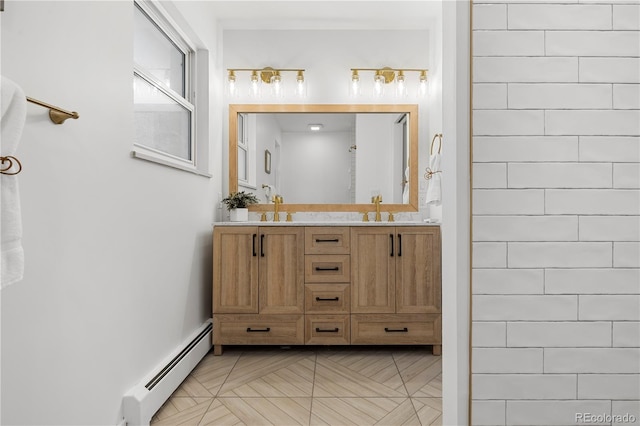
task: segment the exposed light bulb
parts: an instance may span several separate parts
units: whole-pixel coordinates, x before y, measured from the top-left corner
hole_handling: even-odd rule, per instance
[[[274,71],[274,75],[271,79],[272,89],[272,95],[275,97],[280,98],[284,96],[284,92],[281,77],[279,71]]]
[[[359,75],[357,70],[353,70],[351,79],[350,84],[350,96],[355,97],[356,97],[360,96],[361,92]]]
[[[233,70],[229,70],[228,81],[228,93],[230,97],[235,97],[238,95],[238,91],[235,73]]]
[[[296,96],[301,98],[305,98],[307,94],[306,82],[304,78],[304,74],[302,70],[297,71],[296,85],[295,94]]]
[[[420,74],[418,93],[420,97],[426,97],[428,89],[427,80],[427,71],[423,69]]]
[[[252,71],[250,83],[250,96],[254,98],[259,98],[260,96],[260,85],[259,78],[257,72],[258,71]]]
[[[374,82],[373,93],[374,97],[379,97],[383,96],[384,92],[385,78],[381,71],[377,71],[375,76],[374,78]]]
[[[407,96],[407,90],[405,78],[404,73],[401,69],[398,73],[396,80],[396,96],[400,98],[403,98]]]

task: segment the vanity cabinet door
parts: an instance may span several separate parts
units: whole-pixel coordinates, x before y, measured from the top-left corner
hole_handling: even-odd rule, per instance
[[[258,314],[258,227],[232,227],[214,227],[213,240],[213,313],[249,313]]]
[[[398,227],[395,229],[396,235],[396,313],[441,313],[440,259],[440,227]]]
[[[274,227],[259,227],[259,234],[260,245],[259,254],[259,314],[304,314],[304,228],[293,226]]]
[[[395,235],[393,227],[351,227],[351,244],[352,248],[351,263],[351,302],[351,313],[395,313]]]

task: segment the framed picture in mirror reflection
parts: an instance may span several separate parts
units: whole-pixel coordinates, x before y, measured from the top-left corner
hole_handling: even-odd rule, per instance
[[[269,150],[267,148],[265,151],[264,159],[264,163],[265,173],[270,174],[271,172],[271,154]]]

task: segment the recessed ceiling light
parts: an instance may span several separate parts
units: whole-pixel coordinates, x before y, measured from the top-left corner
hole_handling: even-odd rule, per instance
[[[323,125],[321,124],[309,124],[308,127],[310,131],[320,131],[323,127]]]

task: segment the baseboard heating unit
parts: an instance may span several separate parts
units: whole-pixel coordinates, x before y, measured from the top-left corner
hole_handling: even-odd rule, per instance
[[[155,413],[209,351],[211,347],[212,327],[212,321],[208,320],[186,340],[184,344],[168,357],[147,376],[125,394],[123,398],[123,408],[125,421],[128,426],[147,426]]]

